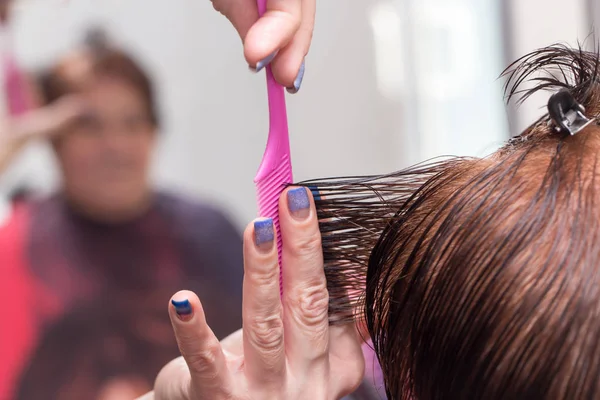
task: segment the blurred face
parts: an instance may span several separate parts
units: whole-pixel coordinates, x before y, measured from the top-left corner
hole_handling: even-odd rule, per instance
[[[150,190],[148,183],[149,166],[155,141],[155,128],[151,122],[142,97],[135,87],[120,79],[108,77],[94,79],[81,95],[90,111],[85,116],[72,125],[67,132],[56,140],[55,149],[63,174],[64,190],[70,201],[78,208],[101,219],[112,220],[121,220],[140,212],[148,201]]]

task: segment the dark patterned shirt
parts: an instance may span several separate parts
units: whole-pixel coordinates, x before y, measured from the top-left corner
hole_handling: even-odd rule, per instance
[[[216,209],[164,193],[156,193],[151,209],[138,219],[124,224],[111,225],[95,222],[75,213],[60,195],[18,206],[10,220],[0,231],[0,400],[16,398],[22,376],[32,367],[31,361],[43,346],[46,332],[58,329],[53,327],[64,317],[86,308],[102,310],[98,318],[106,318],[106,324],[120,319],[114,317],[128,307],[133,318],[139,315],[160,315],[168,327],[167,305],[170,295],[181,289],[194,290],[202,300],[208,322],[217,336],[222,337],[240,328],[243,268],[241,236],[226,217]],[[165,360],[156,360],[157,368],[179,354],[173,340],[166,345],[171,351],[163,352]],[[158,344],[161,340],[157,329],[148,329]],[[149,319],[140,318],[139,326]],[[146,351],[152,353],[152,345]],[[71,350],[65,347],[65,354]]]

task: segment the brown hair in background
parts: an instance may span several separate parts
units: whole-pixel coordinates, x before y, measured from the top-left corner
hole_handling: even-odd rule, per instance
[[[136,88],[143,97],[151,124],[159,126],[159,118],[153,85],[149,76],[135,59],[125,52],[115,47],[111,46],[103,31],[96,29],[91,29],[86,36],[83,47],[65,57],[56,65],[41,74],[39,79],[41,95],[43,104],[48,104],[65,95],[82,91],[96,77],[110,77],[120,79]]]

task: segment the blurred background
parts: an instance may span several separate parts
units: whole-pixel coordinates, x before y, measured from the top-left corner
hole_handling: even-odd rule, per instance
[[[438,155],[485,155],[510,135],[516,133],[540,114],[544,99],[536,99],[518,110],[503,104],[502,81],[497,78],[505,66],[528,51],[559,41],[575,44],[587,36],[599,8],[594,1],[520,0],[372,0],[350,1],[331,0],[318,2],[317,24],[301,93],[288,99],[295,179],[299,180],[326,176],[388,172]],[[249,72],[242,57],[240,41],[226,20],[213,11],[209,0],[160,1],[156,0],[18,0],[12,30],[18,61],[32,71],[49,63],[80,41],[83,30],[91,24],[105,26],[112,39],[140,58],[157,82],[164,124],[160,147],[153,166],[156,183],[223,205],[239,226],[256,216],[253,177],[261,159],[268,132],[265,81]],[[1,178],[0,191],[4,196],[16,187],[26,187],[47,193],[59,184],[55,164],[44,143],[30,146]]]

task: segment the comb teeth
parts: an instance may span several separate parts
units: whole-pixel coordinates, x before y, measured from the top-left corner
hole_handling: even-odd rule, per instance
[[[280,288],[282,291],[282,265],[281,261],[282,251],[282,240],[279,221],[279,211],[278,207],[280,195],[285,188],[286,184],[292,183],[292,169],[290,159],[288,155],[284,154],[276,166],[270,173],[259,180],[255,181],[257,191],[259,210],[259,215],[262,217],[272,218],[276,231],[280,270]]]

